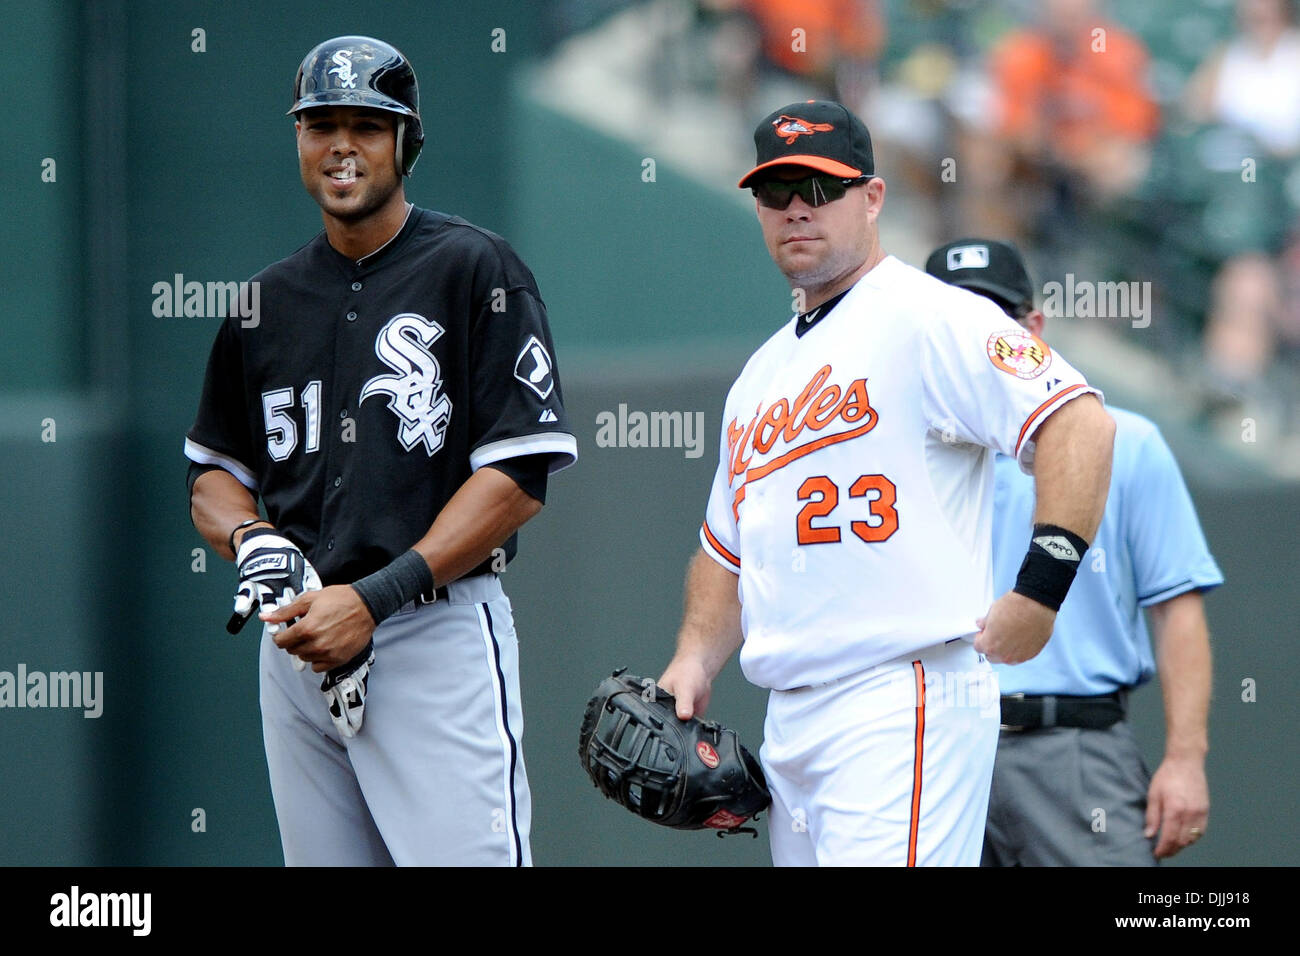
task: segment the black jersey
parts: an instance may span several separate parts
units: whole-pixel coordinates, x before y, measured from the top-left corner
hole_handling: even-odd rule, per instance
[[[530,270],[502,238],[456,217],[413,208],[395,238],[357,262],[334,250],[323,232],[296,253],[258,273],[260,314],[250,318],[230,317],[222,324],[211,352],[196,422],[187,435],[184,452],[194,464],[224,468],[264,501],[268,519],[306,553],[326,584],[349,583],[382,567],[422,538],[441,509],[477,468],[514,459],[543,455],[551,473],[576,461],[576,441],[567,424],[545,308]]]

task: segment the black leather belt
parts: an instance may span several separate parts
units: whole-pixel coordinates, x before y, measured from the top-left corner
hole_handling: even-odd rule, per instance
[[[1125,716],[1125,703],[1120,691],[1108,695],[1094,696],[1075,696],[1053,695],[1029,696],[1021,694],[1000,697],[1001,730],[1015,732],[1058,727],[1105,729],[1120,721]]]
[[[401,610],[405,611],[421,606],[425,606],[448,601],[449,591],[448,584],[436,587],[433,598],[422,594],[412,601],[408,602]],[[462,582],[467,582],[482,578],[490,577],[497,578],[497,574],[493,572],[484,572],[480,574],[472,574],[456,580]]]

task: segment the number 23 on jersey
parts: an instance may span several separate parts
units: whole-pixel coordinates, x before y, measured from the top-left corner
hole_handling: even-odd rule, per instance
[[[814,519],[829,519],[839,505],[840,489],[827,475],[815,475],[801,482],[797,492],[798,499],[807,502],[796,516],[797,541],[799,545],[838,543],[843,539],[840,524],[826,522],[814,525]],[[848,498],[869,498],[868,512],[879,520],[875,523],[857,519],[848,521],[849,530],[863,541],[873,543],[885,541],[898,529],[899,519],[896,507],[896,485],[881,474],[860,475],[848,488]]]

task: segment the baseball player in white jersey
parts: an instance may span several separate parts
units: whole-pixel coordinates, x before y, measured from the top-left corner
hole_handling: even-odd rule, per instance
[[[996,681],[988,661],[1019,663],[1040,651],[1104,506],[1114,428],[1096,393],[1075,369],[982,298],[944,284],[884,253],[876,231],[886,186],[875,173],[869,134],[859,119],[838,103],[807,101],[776,110],[756,128],[757,166],[739,182],[755,193],[757,216],[770,254],[795,291],[797,313],[751,357],[727,397],[718,466],[687,585],[686,606],[676,653],[659,682],[677,697],[679,717],[705,712],[712,681],[735,649],[747,679],[771,690],[761,758],[772,791],[771,846],[776,865],[978,865],[999,723]],[[1032,539],[1015,590],[993,601],[991,559],[994,451],[1002,451],[1036,474],[1039,496]]]

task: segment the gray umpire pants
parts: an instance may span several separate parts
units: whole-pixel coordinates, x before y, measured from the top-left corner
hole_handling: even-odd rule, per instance
[[[450,583],[447,600],[428,605],[411,604],[383,622],[374,632],[375,662],[370,671],[363,726],[355,738],[342,739],[330,719],[320,687],[323,674],[293,670],[290,657],[264,634],[261,649],[261,704],[268,769],[286,865],[323,866],[444,865],[503,866],[531,865],[529,838],[531,802],[520,743],[522,732],[517,643],[510,603],[495,575],[483,575]]]
[[[1143,837],[1150,775],[1128,721],[1122,720],[1106,730],[1060,727],[1027,731],[1001,731],[995,761],[981,866],[1153,866],[1155,840]]]

